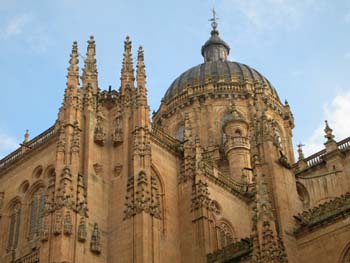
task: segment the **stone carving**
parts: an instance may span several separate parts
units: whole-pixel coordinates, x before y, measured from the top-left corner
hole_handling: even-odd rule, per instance
[[[45,215],[43,218],[41,233],[41,241],[44,242],[48,241],[49,237],[49,216]]]
[[[83,175],[79,173],[78,175],[77,194],[77,198],[76,209],[79,215],[86,217],[88,216],[87,200],[86,196],[87,197],[86,185],[85,180]]]
[[[80,147],[80,131],[79,127],[78,122],[75,122],[74,125],[74,130],[72,139],[71,144],[71,152],[74,153],[79,153]]]
[[[98,163],[96,163],[93,165],[95,173],[98,175],[100,175],[103,170],[103,165]]]
[[[123,142],[123,133],[121,117],[118,117],[116,120],[116,127],[113,134],[112,133],[112,137],[114,144],[114,146],[118,145],[119,143]]]
[[[252,240],[250,238],[246,238],[237,242],[231,243],[222,249],[215,251],[214,252],[207,255],[207,262],[209,263],[226,262],[239,262],[244,261],[251,256],[253,248]]]
[[[133,175],[129,175],[128,177],[127,184],[127,190],[125,206],[124,215],[124,220],[130,218],[136,214],[135,212],[135,208],[134,191],[134,177]]]
[[[61,122],[59,125],[59,132],[58,130],[59,135],[57,144],[56,148],[57,152],[64,152],[65,150],[65,138],[66,138],[64,125]]]
[[[193,185],[192,190],[192,202],[191,209],[192,211],[197,210],[201,208],[205,208],[209,209],[209,205],[211,201],[211,200],[209,197],[208,185],[207,183],[202,181],[203,180],[199,180],[198,182]]]
[[[117,164],[116,165],[114,169],[114,173],[115,177],[118,177],[121,173],[123,166],[123,165],[119,163]]]
[[[53,233],[56,235],[60,235],[62,232],[62,212],[61,210],[57,210],[55,214],[55,218],[53,228]]]
[[[75,203],[73,199],[72,188],[73,190],[72,183],[72,178],[71,171],[69,166],[65,166],[62,171],[61,173],[60,184],[58,190],[57,201],[55,205],[55,209],[59,209],[63,207],[72,208],[70,209],[74,208],[75,204]]]
[[[330,222],[336,219],[339,215],[346,216],[346,217],[350,216],[350,192],[345,193],[347,194],[342,195],[308,210],[304,211],[296,216],[294,216],[298,226],[294,233],[298,234],[309,229],[313,229],[317,227],[321,226],[327,222]]]
[[[271,229],[271,225],[269,221],[264,221],[263,224],[262,238],[261,251],[260,256],[261,254],[261,262],[272,262],[277,259],[277,262],[288,262],[287,257],[283,243],[281,242],[279,238],[275,239],[274,236],[273,230]]]
[[[72,228],[73,228],[71,215],[70,212],[71,211],[67,211],[64,219],[63,230],[64,234],[67,235],[71,235],[72,233]]]
[[[94,132],[94,142],[99,145],[102,146],[104,145],[105,141],[106,133],[105,135],[104,129],[102,125],[102,121],[100,117],[97,118],[97,123]]]
[[[85,91],[83,99],[83,107],[86,108],[92,107],[90,108],[95,108],[95,100],[93,94],[93,88],[90,83],[87,83],[87,86],[85,87]]]
[[[148,180],[147,176],[145,172],[141,171],[138,175],[137,182],[137,188],[135,200],[135,205],[136,213],[146,212],[146,213],[150,212],[150,201],[151,203],[150,193],[148,189]]]
[[[83,242],[85,242],[87,237],[87,229],[85,217],[81,217],[80,220],[80,222],[78,228],[78,241]]]
[[[94,225],[94,226],[91,237],[90,246],[90,251],[94,253],[99,254],[101,253],[101,248],[100,231],[96,222]]]
[[[150,214],[156,218],[160,219],[161,217],[161,212],[160,199],[160,195],[156,178],[155,176],[151,176],[151,199],[150,210]]]

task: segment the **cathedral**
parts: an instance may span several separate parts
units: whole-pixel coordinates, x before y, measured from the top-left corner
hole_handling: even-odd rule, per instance
[[[132,43],[129,37],[125,39],[119,90],[101,88],[98,83],[95,40],[90,36],[82,70],[80,75],[78,44],[73,42],[67,73],[67,83],[62,104],[54,125],[30,140],[28,132],[19,148],[0,161],[0,263],[129,263],[203,263],[237,262],[272,263],[282,262],[303,263],[350,263],[350,137],[336,142],[330,124],[325,123],[324,149],[310,156],[304,156],[301,144],[295,159],[292,141],[294,118],[288,102],[282,103],[274,86],[260,73],[247,65],[229,60],[230,46],[220,37],[214,15],[210,37],[200,49],[204,62],[187,70],[174,80],[163,97],[159,109],[150,116],[143,48],[139,46],[135,66],[132,57]]]

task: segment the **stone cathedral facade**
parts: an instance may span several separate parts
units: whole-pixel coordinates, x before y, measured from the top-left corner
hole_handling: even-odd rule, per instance
[[[64,99],[55,124],[37,137],[30,139],[28,133],[19,148],[0,161],[0,263],[51,263],[184,262],[251,262],[350,263],[350,137],[341,141],[335,141],[332,129],[326,122],[324,150],[305,158],[300,145],[296,161],[292,144],[293,115],[287,102],[282,103],[275,89],[265,77],[251,67],[228,59],[230,47],[220,37],[214,20],[210,38],[202,47],[203,63],[184,72],[170,85],[151,121],[149,111],[143,48],[138,49],[137,64],[133,65],[131,40],[127,36],[124,46],[120,89],[102,90],[98,83],[95,40],[90,38],[82,72],[79,72],[78,47],[75,41],[70,56]]]

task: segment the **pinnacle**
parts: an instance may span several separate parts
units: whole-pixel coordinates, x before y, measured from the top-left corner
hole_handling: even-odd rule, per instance
[[[77,41],[74,41],[72,46],[72,50],[70,55],[69,66],[67,69],[68,71],[68,76],[67,76],[69,80],[67,81],[71,83],[70,81],[74,80],[74,82],[78,82],[79,68],[78,64],[79,62],[78,55],[79,57],[78,50],[78,46]]]

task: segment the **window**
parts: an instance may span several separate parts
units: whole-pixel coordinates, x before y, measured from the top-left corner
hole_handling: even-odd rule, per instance
[[[20,204],[16,204],[11,211],[10,217],[9,234],[7,250],[10,251],[16,248],[17,248],[19,237],[20,224],[21,214],[21,208]]]
[[[219,241],[221,249],[227,246],[232,243],[233,243],[233,234],[231,229],[226,223],[222,222],[223,223],[220,223],[218,227]]]
[[[181,141],[182,143],[184,140],[184,133],[185,129],[184,125],[181,125],[177,128],[175,136],[177,140]]]
[[[30,214],[29,231],[28,240],[30,241],[34,239],[35,237],[39,237],[42,224],[42,221],[44,210],[46,200],[46,196],[43,193],[42,189],[39,189],[33,196],[32,200],[30,204]]]

